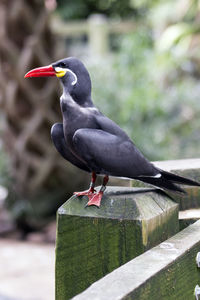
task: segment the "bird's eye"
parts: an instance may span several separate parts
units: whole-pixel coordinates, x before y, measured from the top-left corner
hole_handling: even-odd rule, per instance
[[[66,64],[63,62],[61,62],[60,65],[60,67],[64,67],[62,68],[66,67]]]

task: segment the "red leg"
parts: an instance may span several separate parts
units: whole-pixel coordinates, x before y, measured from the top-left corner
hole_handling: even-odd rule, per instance
[[[90,199],[89,200],[87,204],[87,206],[96,205],[94,206],[100,207],[101,202],[103,194],[106,188],[106,184],[108,183],[109,179],[110,178],[106,175],[105,177],[104,175],[103,182],[103,183],[99,191],[99,192],[93,194],[93,197]]]
[[[90,200],[94,195],[95,191],[96,192],[94,188],[95,186],[96,177],[96,173],[94,172],[92,172],[92,176],[90,186],[88,190],[80,192],[75,192],[73,193],[77,196],[88,196],[90,202]]]

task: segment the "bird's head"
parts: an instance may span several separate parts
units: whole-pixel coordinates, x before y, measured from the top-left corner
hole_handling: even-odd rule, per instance
[[[87,98],[91,96],[91,82],[89,74],[83,63],[78,59],[73,57],[69,57],[55,62],[50,65],[43,67],[36,68],[31,70],[24,76],[25,78],[32,77],[46,77],[55,76],[60,79],[63,86],[65,92],[69,93],[77,102],[81,102],[81,98]]]

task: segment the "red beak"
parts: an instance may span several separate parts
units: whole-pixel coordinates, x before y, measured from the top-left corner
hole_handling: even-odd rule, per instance
[[[25,74],[24,78],[33,77],[43,77],[56,76],[56,73],[54,69],[50,64],[49,66],[41,67],[30,70],[29,72]]]

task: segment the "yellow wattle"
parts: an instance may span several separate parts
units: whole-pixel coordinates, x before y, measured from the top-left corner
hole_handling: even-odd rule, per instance
[[[61,71],[56,71],[56,76],[60,78],[61,77],[65,76],[65,75],[67,71],[63,70],[59,70]]]

